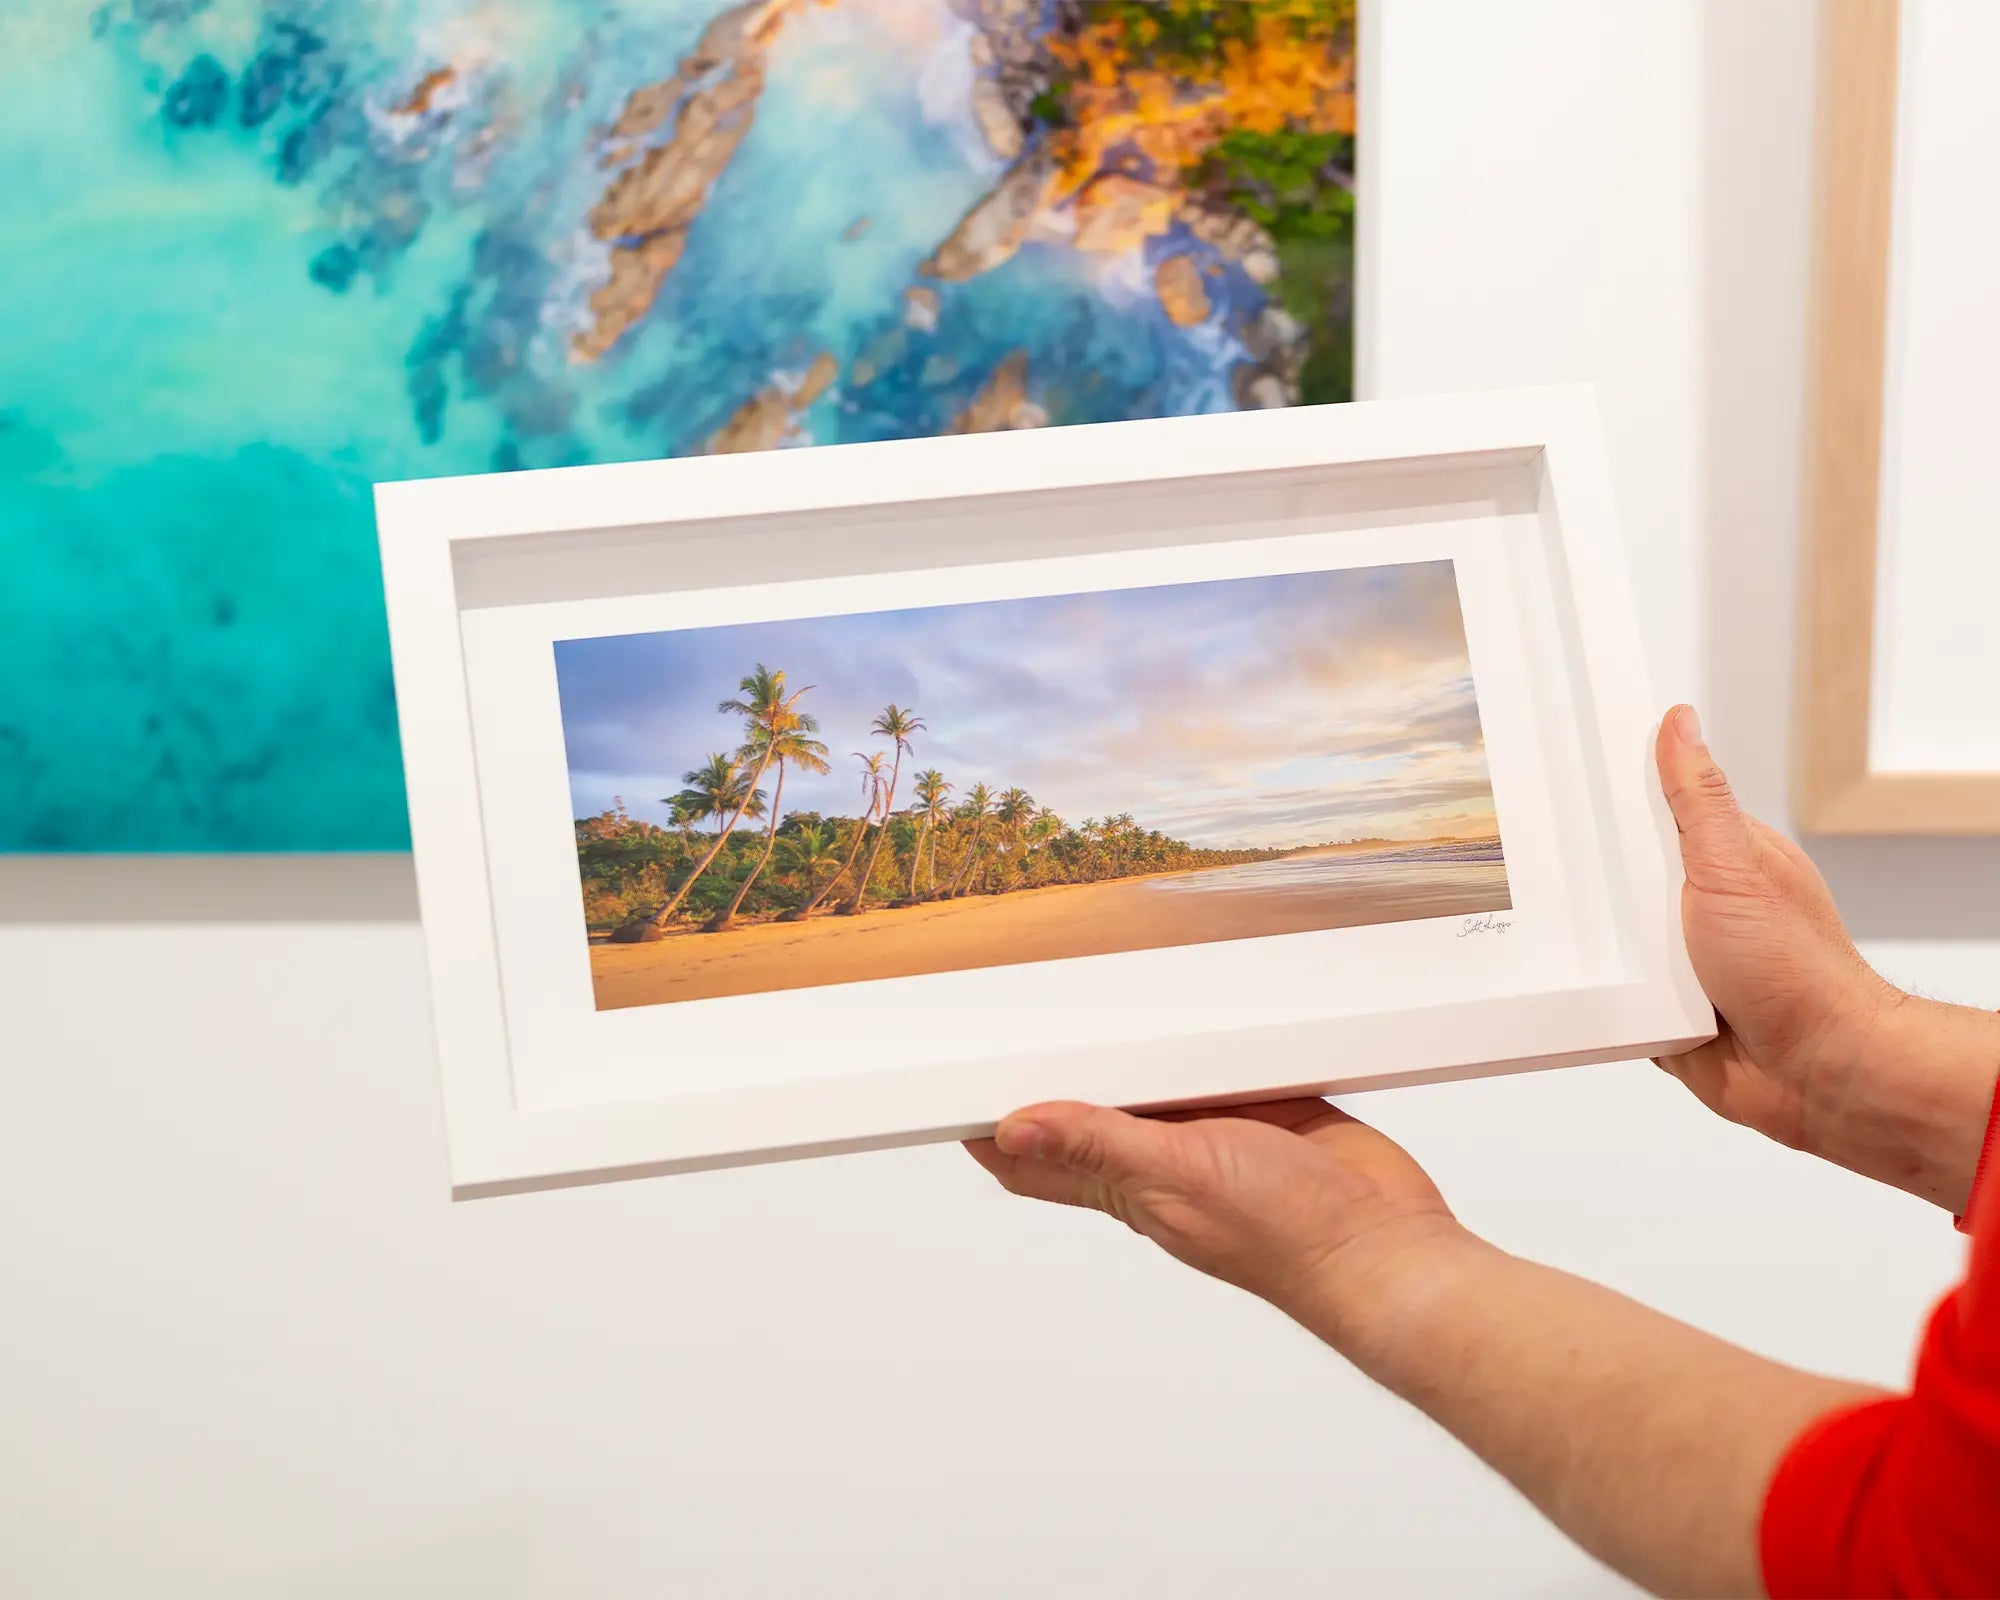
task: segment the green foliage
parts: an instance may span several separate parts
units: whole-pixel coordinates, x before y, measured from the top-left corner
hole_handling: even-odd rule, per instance
[[[1084,13],[1086,23],[1111,22],[1121,24],[1140,61],[1172,70],[1191,70],[1219,56],[1226,41],[1249,42],[1267,17],[1285,18],[1301,36],[1316,23],[1336,25],[1353,17],[1353,0],[1088,0]]]
[[[1280,239],[1352,239],[1354,213],[1352,136],[1341,133],[1286,129],[1265,133],[1238,127],[1229,131],[1210,149],[1194,175],[1196,185],[1240,210]]]

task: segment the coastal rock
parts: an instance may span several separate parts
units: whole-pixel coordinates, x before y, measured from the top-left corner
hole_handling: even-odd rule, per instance
[[[1269,303],[1244,325],[1241,336],[1252,360],[1238,365],[1232,373],[1232,391],[1240,409],[1274,408],[1298,403],[1301,396],[1301,379],[1310,351],[1310,335],[1302,323],[1279,306]]]
[[[1267,303],[1245,326],[1243,334],[1245,346],[1260,365],[1271,370],[1287,381],[1296,381],[1302,371],[1310,349],[1309,334],[1302,323],[1279,306]]]
[[[1122,253],[1139,246],[1146,238],[1166,232],[1174,216],[1174,194],[1164,187],[1114,171],[1092,179],[1077,196],[1075,247],[1087,252]]]
[[[1178,217],[1192,234],[1226,258],[1240,262],[1256,282],[1268,282],[1277,272],[1275,242],[1267,230],[1247,216],[1228,208],[1191,200],[1182,204]]]
[[[979,276],[1014,256],[1051,196],[1056,176],[1052,159],[1037,148],[1020,157],[985,196],[973,205],[933,254],[917,268],[925,276],[948,281],[964,281]]]
[[[803,410],[815,403],[839,377],[839,363],[830,352],[821,352],[813,361],[791,397],[793,410]]]
[[[635,246],[618,248],[611,253],[609,278],[588,297],[593,324],[573,339],[571,349],[576,360],[595,360],[611,348],[651,308],[662,282],[678,261],[686,246],[684,229],[650,238]]]
[[[937,289],[928,285],[915,285],[906,289],[904,296],[904,322],[910,328],[921,333],[931,333],[936,330],[941,304],[941,297]]]
[[[764,84],[763,56],[783,19],[801,0],[749,0],[716,18],[669,78],[633,92],[609,134],[621,159],[633,140],[648,135],[679,108],[672,135],[618,174],[588,216],[594,236],[612,243],[607,280],[590,296],[591,326],[576,335],[570,348],[575,359],[592,361],[607,352],[650,309],[664,280],[683,254],[686,233],[706,203],[709,192],[749,131]]]
[[[1169,319],[1179,326],[1194,326],[1207,320],[1212,309],[1202,278],[1201,270],[1190,255],[1178,254],[1164,258],[1156,267],[1154,277],[1156,292]]]
[[[1028,362],[1026,351],[1016,349],[1003,359],[986,382],[946,431],[955,434],[1010,430],[1040,426],[1047,422],[1047,414],[1025,396]]]
[[[1025,130],[1000,82],[992,77],[980,77],[974,82],[971,94],[971,109],[976,123],[990,148],[1003,160],[1012,161],[1020,154],[1025,142]]]
[[[745,402],[709,440],[705,450],[712,454],[765,450],[781,447],[790,437],[796,416],[817,401],[839,376],[838,361],[829,353],[821,352],[794,386],[781,382],[767,386]]]
[[[1232,392],[1238,409],[1245,410],[1283,408],[1296,403],[1296,395],[1276,374],[1249,364],[1242,364],[1232,376]]]
[[[707,452],[713,454],[776,449],[783,443],[791,422],[792,412],[790,398],[783,389],[772,387],[760,391],[741,406],[707,443]]]

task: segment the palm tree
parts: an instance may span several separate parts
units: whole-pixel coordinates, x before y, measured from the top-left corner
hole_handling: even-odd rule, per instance
[[[833,833],[825,823],[814,822],[802,825],[784,838],[787,862],[791,868],[803,875],[808,897],[816,892],[818,878],[822,869],[834,860]]]
[[[979,853],[986,821],[993,803],[992,792],[981,781],[972,787],[957,810],[957,819],[972,823],[972,833],[966,853],[945,892],[944,898],[955,898],[969,877],[971,868]]]
[[[740,697],[719,701],[718,712],[745,716],[751,741],[745,743],[744,751],[752,751],[759,726],[792,713],[791,706],[806,690],[802,689],[786,697],[784,672],[773,672],[760,662],[753,673],[739,681]],[[663,927],[678,909],[697,880],[720,853],[728,837],[747,810],[747,800],[719,824],[716,840],[663,908],[651,920],[656,927]],[[774,752],[767,746],[757,749],[757,764],[748,777],[747,793],[761,800],[759,787]]]
[[[713,843],[659,912],[649,916],[636,917],[613,933],[614,942],[638,942],[655,937],[695,882],[720,851],[734,821],[743,816],[764,816],[764,792],[751,786],[749,774],[734,756],[714,752],[701,767],[682,773],[683,790],[663,800],[685,839],[691,840],[695,824],[714,819],[718,828]]]
[[[1026,790],[1018,786],[1011,786],[1001,794],[995,806],[994,816],[1001,829],[1001,848],[1014,851],[1017,857],[1025,851],[1025,828],[1036,812],[1035,802]]]
[[[802,689],[787,698],[767,701],[753,714],[751,738],[738,753],[741,760],[756,762],[760,769],[775,763],[777,775],[762,854],[740,884],[730,905],[707,923],[707,931],[721,931],[727,928],[774,851],[787,766],[794,766],[804,771],[823,774],[830,770],[825,745],[811,736],[819,730],[816,718],[796,710],[796,701],[808,690]],[[772,675],[782,693],[783,673]]]
[[[854,752],[855,758],[862,763],[861,788],[864,801],[864,813],[855,826],[847,856],[840,871],[796,914],[798,918],[809,916],[822,902],[853,866],[861,843],[882,804],[885,791],[882,766],[887,757],[885,752],[864,753]]]
[[[931,768],[916,774],[913,785],[918,802],[914,815],[922,822],[923,832],[912,855],[908,894],[911,899],[916,899],[918,870],[924,851],[924,843],[929,842],[932,853],[932,887],[935,874],[935,830],[947,814],[946,799],[952,787],[937,769]]]
[[[850,898],[842,910],[843,915],[855,915],[860,909],[873,873],[887,829],[888,813],[893,810],[902,756],[910,749],[912,736],[926,727],[923,719],[891,702],[871,725],[871,732],[892,740],[895,753],[885,799],[881,808],[882,820],[865,866],[854,883]]]
[[[1041,866],[1046,858],[1048,846],[1063,830],[1062,820],[1052,808],[1044,806],[1037,812],[1027,831],[1031,882],[1041,877]]]
[[[749,786],[749,775],[735,756],[714,752],[701,767],[682,773],[683,790],[662,801],[670,807],[673,820],[679,828],[691,832],[701,822],[714,821],[719,832],[726,820],[742,805]],[[761,816],[761,790],[757,796]]]

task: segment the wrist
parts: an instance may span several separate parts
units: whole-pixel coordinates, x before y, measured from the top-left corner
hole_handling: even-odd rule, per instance
[[[1275,1300],[1279,1308],[1365,1371],[1376,1374],[1381,1358],[1418,1324],[1429,1319],[1475,1259],[1499,1253],[1463,1227],[1446,1209],[1429,1207],[1386,1215],[1351,1234],[1315,1260],[1290,1293]]]
[[[1814,1153],[1871,1178],[1894,1185],[1956,1213],[1965,1208],[2000,1074],[2000,1015],[1891,991],[1853,1034],[1846,1071],[1825,1080],[1837,1086],[1835,1103],[1817,1108],[1810,1146]]]

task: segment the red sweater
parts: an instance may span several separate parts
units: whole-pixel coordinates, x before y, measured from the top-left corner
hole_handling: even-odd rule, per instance
[[[1782,1458],[1767,1492],[1759,1536],[1766,1587],[1772,1597],[1899,1596],[2000,1596],[2000,1096],[1997,1089],[1980,1172],[1964,1224],[1973,1237],[1968,1273],[1931,1315],[1909,1393],[1837,1410],[1809,1427]]]

